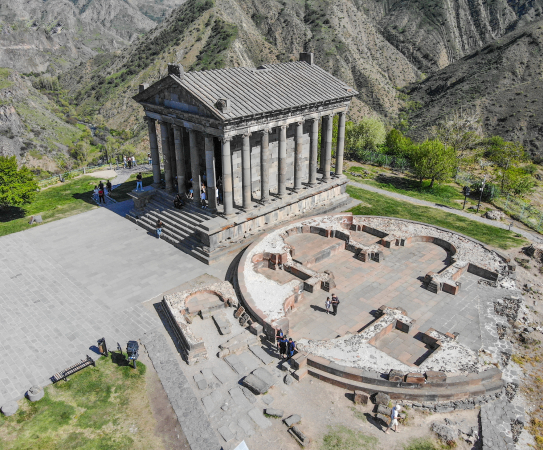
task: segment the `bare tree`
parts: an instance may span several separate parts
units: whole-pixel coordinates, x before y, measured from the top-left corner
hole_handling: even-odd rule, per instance
[[[453,148],[456,156],[455,177],[457,176],[460,169],[467,159],[471,151],[483,140],[483,132],[479,117],[476,111],[469,112],[462,110],[457,110],[448,116],[431,129],[430,133],[433,139],[437,139],[447,146]]]

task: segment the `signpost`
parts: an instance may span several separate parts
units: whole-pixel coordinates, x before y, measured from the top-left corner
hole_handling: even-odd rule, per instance
[[[132,360],[134,369],[136,369],[136,360],[138,359],[139,353],[138,354],[139,347],[138,343],[135,341],[128,341],[127,345],[127,349],[128,361]]]

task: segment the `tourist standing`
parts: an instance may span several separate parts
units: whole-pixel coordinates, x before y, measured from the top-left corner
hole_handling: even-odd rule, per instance
[[[106,184],[107,192],[108,194],[111,193],[112,189],[112,185],[110,180],[108,180]]]
[[[280,348],[280,341],[283,337],[283,333],[281,329],[277,329],[279,330],[276,330],[276,341],[277,349],[279,352]]]
[[[151,165],[152,165],[152,158],[150,153],[149,152],[147,156],[148,158],[148,164]]]
[[[287,349],[287,340],[285,337],[281,337],[279,341],[279,350],[281,358],[282,359],[284,359],[286,357]]]
[[[203,189],[201,192],[201,200],[202,208],[207,208],[206,192]]]
[[[137,184],[136,188],[136,192],[138,189],[142,191],[143,190],[142,185],[142,174],[140,171],[136,177]]]
[[[99,202],[101,205],[102,201],[105,205],[106,202],[105,200],[103,184],[101,183],[100,182],[98,194],[99,196]]]
[[[330,311],[331,304],[330,297],[327,297],[326,301],[325,302],[325,308],[328,315],[330,313],[329,309]]]
[[[163,230],[163,226],[164,226],[161,220],[159,218],[156,223],[156,230],[157,238],[160,239],[161,234]]]
[[[126,170],[127,167],[127,160],[126,156],[123,156],[123,165]]]
[[[400,405],[396,405],[392,410],[391,415],[391,421],[389,426],[384,433],[389,434],[390,428],[394,427],[394,432],[399,433],[398,429],[399,425],[398,419],[401,408],[401,406]]]
[[[333,309],[333,315],[336,316],[337,314],[337,312],[338,306],[340,302],[338,298],[335,294],[332,294],[331,304]]]
[[[291,339],[293,338],[289,338],[288,342],[287,347],[288,358],[286,359],[290,359],[293,357],[294,353],[296,350],[296,343]]]
[[[99,195],[99,191],[98,186],[95,186],[93,193],[93,196],[95,200],[97,200]]]
[[[132,160],[133,167],[136,167],[137,165],[135,155],[134,157],[133,155]]]

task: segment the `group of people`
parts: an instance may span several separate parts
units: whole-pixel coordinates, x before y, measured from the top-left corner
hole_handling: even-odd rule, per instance
[[[136,160],[135,156],[123,156],[123,167],[126,168],[132,168],[137,166]],[[149,156],[149,161],[151,161],[150,158],[150,153]],[[148,163],[151,164],[151,163],[152,162]]]
[[[287,338],[283,333],[280,328],[276,333],[276,340],[277,348],[282,359],[290,359],[294,354],[296,350],[296,344],[292,338]]]
[[[204,209],[208,208],[208,193],[207,178],[205,174],[202,178],[202,182],[200,192],[200,199],[203,210]],[[217,201],[217,205],[222,203],[222,180],[220,176],[217,181],[217,185],[215,188],[215,193]],[[187,189],[188,191],[187,198],[194,199],[193,179],[191,178],[187,183]]]
[[[99,202],[99,204],[104,203],[105,205],[106,201],[105,197],[110,193],[112,189],[112,185],[109,179],[105,185],[101,180],[97,186],[95,186],[93,195],[95,199],[97,198]]]
[[[332,307],[332,315],[337,315],[337,310],[340,303],[339,298],[333,293],[331,297],[331,300],[328,296],[325,302],[325,307],[327,314],[330,314],[330,307]]]

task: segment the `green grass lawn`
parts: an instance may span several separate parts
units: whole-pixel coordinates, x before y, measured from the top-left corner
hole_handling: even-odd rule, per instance
[[[450,184],[435,184],[430,188],[430,180],[424,181],[422,187],[418,181],[412,179],[389,175],[386,171],[377,174],[374,179],[368,178],[361,178],[353,176],[348,172],[357,172],[362,173],[364,168],[356,166],[352,166],[346,173],[347,177],[353,181],[365,184],[385,190],[405,195],[422,200],[445,205],[457,209],[462,209],[464,197],[462,194],[459,186]],[[468,198],[466,208],[471,205],[477,203],[476,200]]]
[[[44,189],[37,193],[35,201],[22,209],[12,208],[0,216],[0,236],[6,235],[40,225],[29,225],[30,216],[40,214],[44,223],[50,222],[81,213],[98,207],[92,199],[92,194],[95,186],[99,183],[100,179],[89,176],[82,176]],[[117,201],[129,200],[128,192],[136,188],[135,174],[113,191],[110,196]],[[152,174],[143,173],[143,186],[152,184]]]
[[[487,244],[503,249],[518,247],[526,243],[525,239],[505,230],[478,222],[433,208],[416,205],[398,200],[382,195],[351,186],[347,186],[347,192],[352,197],[363,201],[363,203],[350,210],[353,214],[397,217],[431,224],[464,234]]]
[[[146,393],[146,366],[138,361],[136,370],[126,365],[126,359],[118,354],[110,353],[110,357],[103,357],[98,360],[95,367],[89,367],[70,377],[68,381],[62,381],[46,388],[44,398],[37,402],[32,403],[25,399],[19,401],[19,410],[15,415],[8,417],[0,415],[0,450],[26,450],[37,449],[44,450],[63,449],[94,450],[163,449],[162,440],[154,434],[154,421]]]

